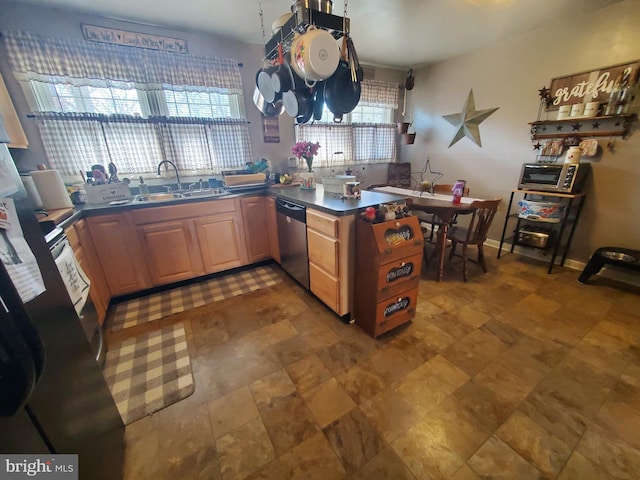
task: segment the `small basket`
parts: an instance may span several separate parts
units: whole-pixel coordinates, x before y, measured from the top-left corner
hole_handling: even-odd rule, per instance
[[[334,193],[342,195],[343,193],[343,185],[348,182],[352,182],[356,180],[356,177],[353,175],[338,175],[331,177],[322,177],[322,183],[324,187],[324,191],[328,193]]]
[[[525,219],[552,223],[556,223],[560,222],[563,216],[566,206],[556,202],[537,202],[526,200],[519,201],[520,208],[518,217]]]

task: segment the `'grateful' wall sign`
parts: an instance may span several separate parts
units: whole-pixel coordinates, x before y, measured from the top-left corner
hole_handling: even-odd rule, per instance
[[[188,48],[186,40],[121,30],[85,24],[81,24],[82,31],[85,39],[90,41],[136,47],[179,53],[188,53]]]
[[[548,110],[554,110],[565,104],[570,104],[592,102],[605,102],[609,99],[609,95],[612,87],[616,80],[625,69],[631,68],[630,82],[636,82],[640,65],[640,61],[632,62],[580,73],[568,76],[555,78],[551,80],[550,94],[553,100]]]

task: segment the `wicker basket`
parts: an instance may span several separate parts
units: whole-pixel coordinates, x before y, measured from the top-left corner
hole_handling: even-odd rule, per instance
[[[322,183],[324,187],[324,191],[330,193],[343,194],[343,186],[345,183],[355,181],[356,177],[353,175],[339,175],[331,177],[322,177]]]

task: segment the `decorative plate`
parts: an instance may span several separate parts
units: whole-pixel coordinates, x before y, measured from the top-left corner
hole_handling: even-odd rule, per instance
[[[598,147],[598,141],[595,139],[586,139],[581,141],[579,146],[581,150],[582,156],[587,157],[592,157],[596,155]]]

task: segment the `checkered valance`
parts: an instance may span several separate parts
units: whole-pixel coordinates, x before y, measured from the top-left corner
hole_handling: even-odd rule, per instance
[[[399,95],[399,85],[397,84],[371,80],[363,80],[361,83],[361,96],[359,104],[360,105],[383,107],[389,107],[394,109],[398,109]]]
[[[2,33],[13,72],[20,81],[34,80],[48,83],[55,82],[91,85],[92,80],[109,80],[135,83],[138,89],[160,89],[162,84],[166,85],[224,89],[228,91],[242,91],[242,85],[239,65],[237,61],[231,59],[209,58],[131,47],[60,38],[49,38],[22,31],[12,32]]]

